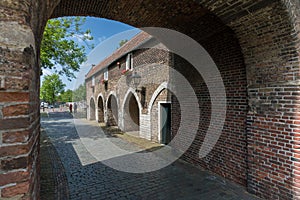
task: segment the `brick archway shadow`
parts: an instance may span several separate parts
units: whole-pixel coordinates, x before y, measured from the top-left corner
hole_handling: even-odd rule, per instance
[[[124,131],[139,131],[140,127],[140,123],[141,107],[139,101],[134,93],[129,92],[127,96],[128,97],[124,99],[124,106],[122,110],[122,115],[123,115],[122,119],[124,124]]]
[[[119,106],[118,99],[115,93],[115,92],[111,91],[107,98],[106,104],[107,116],[107,120],[106,124],[109,126],[118,126],[119,124]]]
[[[142,112],[142,106],[140,100],[140,99],[137,94],[133,88],[129,88],[126,93],[123,99],[123,101],[121,107],[121,117],[122,121],[120,122],[122,131],[123,130],[126,131],[126,123],[130,123],[131,120],[127,121],[126,120],[126,110],[128,113],[129,106],[128,104],[131,97],[135,98],[136,104],[137,102],[138,113],[137,113],[139,117],[141,116]],[[139,122],[138,125],[139,127]]]

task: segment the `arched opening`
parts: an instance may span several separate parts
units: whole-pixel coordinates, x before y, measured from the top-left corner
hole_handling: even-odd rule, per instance
[[[67,10],[67,14],[65,9],[70,2],[65,1],[61,1],[53,12],[53,17],[59,17],[61,12],[65,15],[77,15],[83,13],[98,17],[105,17],[123,22],[137,27],[150,26],[154,26],[174,29],[188,35],[201,44],[210,55],[217,65],[225,82],[226,91],[229,95],[228,104],[229,111],[227,117],[224,128],[218,143],[209,156],[210,163],[206,159],[199,159],[198,152],[203,142],[210,124],[211,108],[210,98],[208,89],[202,77],[193,66],[188,64],[185,59],[175,55],[172,61],[176,70],[187,78],[191,84],[198,98],[201,112],[201,119],[199,123],[199,129],[195,141],[189,150],[183,157],[187,161],[192,161],[203,167],[219,174],[245,186],[246,185],[247,159],[246,135],[244,130],[246,129],[245,123],[247,115],[247,87],[246,70],[243,57],[240,46],[234,31],[217,16],[203,6],[199,6],[198,2],[182,1],[175,6],[171,3],[167,6],[170,10],[162,9],[160,3],[151,3],[152,6],[148,7],[138,2],[132,2],[134,5],[134,9],[129,9],[134,13],[138,13],[142,10],[147,10],[148,15],[142,15],[138,17],[129,18],[125,9],[119,9],[115,10],[114,14],[105,12],[97,11],[94,7],[79,1],[75,5],[85,5],[77,10],[72,9]],[[108,118],[107,125],[118,125],[117,117],[117,113],[114,115],[111,109],[108,107],[112,105],[113,100],[108,100],[107,113]],[[157,121],[151,122],[152,140],[161,142],[160,131],[158,131],[160,126]],[[113,2],[109,2],[104,5],[97,4],[99,7],[103,6],[107,8],[116,7],[121,7],[128,8],[128,1],[118,1],[117,3]],[[176,9],[180,13],[181,17],[171,17]],[[160,40],[164,42],[162,38],[158,35],[154,35]],[[158,102],[157,104],[156,116],[158,120]],[[232,166],[235,166],[236,172],[232,172]],[[187,11],[181,8],[194,8]],[[235,95],[233,91],[238,91],[238,95]],[[232,141],[228,142],[229,137]],[[158,72],[157,76],[161,76]]]
[[[25,5],[23,1],[18,0],[14,6],[3,6],[11,15],[2,15],[7,22],[14,20],[22,23],[2,23],[2,32],[5,37],[2,41],[1,56],[4,72],[9,73],[0,75],[1,89],[0,99],[4,104],[1,114],[1,132],[19,136],[18,140],[9,140],[9,143],[29,142],[34,149],[38,149],[39,122],[33,118],[39,117],[38,100],[39,83],[38,52],[40,39],[44,24],[48,17],[73,16],[71,15],[101,17],[121,21],[137,27],[152,26],[170,28],[189,35],[202,45],[210,54],[218,66],[224,79],[228,101],[226,121],[222,135],[216,147],[205,159],[199,159],[197,153],[205,135],[210,115],[210,101],[204,81],[191,81],[199,98],[199,102],[203,118],[199,124],[199,131],[196,141],[185,155],[192,163],[199,165],[245,186],[254,193],[267,198],[291,198],[295,196],[292,190],[297,181],[293,173],[300,168],[294,164],[293,152],[298,156],[299,152],[294,152],[293,137],[297,129],[292,129],[299,118],[298,102],[299,56],[299,28],[293,23],[299,20],[299,13],[293,11],[300,7],[296,0],[286,1],[261,1],[253,0],[245,1],[235,4],[229,4],[225,1],[192,1],[188,0],[176,1],[132,1],[128,0],[110,1],[61,0],[52,2],[40,1],[35,4]],[[10,102],[14,102],[14,106],[28,101],[31,108],[22,108],[20,112],[4,112],[4,108],[9,110]],[[21,155],[28,155],[26,159],[32,161],[28,166],[36,166],[34,162],[38,163],[38,153],[29,148]],[[183,67],[180,71],[188,77],[201,80],[197,75],[193,77],[195,70]],[[19,7],[24,17],[18,16],[15,11],[15,7]],[[26,131],[22,133],[15,131],[23,128],[30,130],[31,138]],[[37,170],[33,169],[33,176],[25,179],[35,180]],[[1,143],[6,143],[7,138],[3,136]],[[114,100],[109,100],[111,109]],[[287,94],[281,91],[295,91]],[[282,142],[276,141],[283,136]],[[11,158],[6,154],[3,159]],[[14,167],[7,171],[15,171]],[[27,12],[29,5],[31,12]],[[31,190],[39,186],[34,185]],[[12,118],[8,115],[17,115]],[[30,117],[25,118],[28,113]]]
[[[172,93],[167,89],[163,89],[152,99],[155,99],[152,104],[150,108],[151,128],[151,140],[157,142],[164,144],[168,144],[174,136],[172,133],[172,116],[171,114],[173,109],[171,109],[172,107]],[[181,110],[176,108],[175,108],[176,111]]]
[[[96,119],[95,116],[96,118],[95,111],[96,111],[95,108],[95,102],[93,98],[90,99],[89,114],[89,120],[95,120]]]
[[[130,132],[131,131],[135,131],[133,132],[139,131],[140,121],[140,109],[136,98],[131,92],[127,97],[124,107],[123,113],[124,125],[124,131]]]
[[[104,103],[102,96],[99,96],[98,99],[98,122],[100,123],[104,123],[104,106],[103,101]]]
[[[114,95],[110,95],[107,102],[107,126],[118,126],[118,106],[116,97]]]

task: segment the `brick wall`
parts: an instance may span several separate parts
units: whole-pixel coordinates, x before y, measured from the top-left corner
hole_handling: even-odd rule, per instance
[[[110,14],[91,12],[96,16],[105,16],[137,26],[153,26],[171,28],[187,34],[202,44],[211,55],[221,71],[223,60],[229,66],[237,62],[243,63],[244,68],[229,70],[221,72],[227,81],[226,90],[230,97],[229,111],[224,129],[225,133],[230,135],[229,139],[221,138],[218,145],[229,145],[225,155],[217,155],[216,152],[221,153],[221,149],[216,148],[203,162],[196,158],[199,147],[190,150],[190,161],[207,168],[230,179],[247,186],[248,190],[262,197],[272,199],[276,198],[289,199],[298,195],[292,188],[298,189],[297,180],[292,174],[299,168],[295,157],[299,154],[293,150],[297,145],[293,146],[297,139],[298,88],[299,52],[299,8],[299,2],[295,0],[272,1],[264,0],[255,1],[250,0],[246,1],[240,0],[232,4],[225,1],[212,1],[206,0],[201,2],[201,9],[195,1],[182,1],[175,6],[172,2],[164,1],[162,7],[161,2],[135,2],[134,9],[130,9],[131,13],[140,17],[125,17],[123,11],[131,3],[118,1],[119,9]],[[225,34],[227,29],[234,41],[233,48],[226,49],[218,44],[223,44],[222,40],[217,41],[214,37]],[[210,114],[209,96],[205,96],[205,86],[200,84],[199,88],[204,88],[203,95],[199,95],[204,113],[208,118]],[[234,98],[235,91],[234,86],[229,83],[234,79],[229,76],[237,78],[236,85],[243,75],[242,88],[239,92],[244,96]],[[202,119],[199,135],[194,143],[200,144],[206,129],[207,119]],[[104,6],[103,10],[115,7],[114,3],[110,2]],[[64,4],[60,4],[54,15],[62,12]],[[232,175],[231,168],[238,169],[237,175]],[[238,153],[229,149],[239,150],[243,159],[239,159]],[[231,60],[234,56],[235,51],[240,57],[236,60]],[[80,12],[89,12],[90,8],[84,7]],[[232,159],[227,155],[231,154],[237,158]],[[228,119],[237,120],[237,125]],[[219,55],[212,55],[216,53],[219,47]],[[244,95],[248,95],[246,103]],[[232,55],[226,57],[226,53]],[[233,142],[238,142],[234,146]]]
[[[292,145],[293,143],[292,150],[293,156],[291,160],[293,161],[293,171],[291,172],[293,175],[292,184],[288,183],[288,188],[292,189],[294,193],[294,198],[299,198],[300,194],[300,183],[299,185],[300,179],[300,172],[299,157],[300,159],[298,148],[299,150],[299,128],[297,125],[299,124],[297,120],[299,120],[298,114],[300,110],[293,109],[294,113],[296,111],[295,116],[291,117],[291,119],[294,119],[293,124],[295,125],[288,125],[292,128],[292,133],[289,135],[294,137],[287,137],[286,135],[286,140],[287,138]],[[295,52],[299,52],[300,47],[300,43],[298,42],[300,38],[300,2],[296,0],[285,0],[287,1],[283,1],[286,6],[289,10],[289,14],[293,29],[292,35],[296,38],[294,38],[295,44]],[[292,57],[295,59],[290,59],[290,61],[297,61],[294,63],[295,67],[300,65],[299,62],[299,54],[295,53]],[[300,92],[296,91],[288,93],[293,96],[297,99],[299,98],[295,97]],[[298,106],[289,106],[292,107],[297,107],[298,109]],[[297,101],[293,101],[291,102],[297,103]],[[296,87],[298,91],[298,89],[300,88]]]
[[[89,119],[91,120],[95,120],[96,118],[96,107],[94,98],[91,98],[89,104],[88,103],[89,107]]]
[[[299,87],[298,83],[299,75],[299,68],[298,55],[297,51],[294,47],[295,38],[293,37],[291,24],[287,23],[290,19],[286,17],[285,12],[279,3],[272,6],[254,13],[252,18],[241,18],[240,23],[244,25],[239,27],[238,35],[243,35],[240,40],[243,45],[243,51],[246,56],[245,62],[248,67],[247,71],[249,104],[249,111],[247,116],[248,156],[248,189],[252,192],[260,195],[265,198],[272,198],[289,199],[293,197],[293,191],[291,190],[293,183],[293,172],[295,164],[295,160],[293,156],[293,138],[297,131],[298,116],[299,109],[297,105],[298,101]],[[258,20],[262,20],[270,17],[270,20],[264,24],[258,24]],[[246,39],[246,35],[250,39]]]
[[[182,158],[189,162],[214,172],[226,178],[234,181],[246,187],[247,179],[246,175],[247,169],[247,165],[246,161],[247,155],[246,121],[247,111],[247,88],[246,71],[239,45],[234,35],[229,29],[225,29],[224,31],[208,38],[201,43],[211,56],[218,67],[222,77],[225,87],[227,99],[227,111],[225,123],[220,137],[212,152],[203,159],[199,159],[199,151],[209,126],[211,118],[211,101],[208,89],[201,75],[186,61],[178,56],[174,56],[174,68],[187,78],[194,90],[198,99],[200,114],[199,130],[194,142]],[[175,110],[172,117],[174,121],[172,124],[178,124],[178,118],[176,110]],[[177,108],[175,108],[176,103],[174,103],[173,110]]]
[[[37,8],[30,3],[10,1],[1,1],[0,6],[1,17],[0,22],[1,29],[0,38],[1,43],[0,50],[0,145],[0,199],[15,197],[26,199],[38,197],[39,183],[39,127],[39,92],[39,71],[37,57],[36,44],[34,32],[32,31],[33,23],[30,19],[31,15],[29,11],[29,6],[34,12]]]
[[[117,110],[116,114],[119,122],[111,123],[113,118],[111,110],[104,108],[107,113],[106,124],[118,125],[123,130],[139,130],[139,127],[134,126],[137,123],[132,120],[128,109],[129,109],[130,97],[132,96],[140,102],[139,105],[134,106],[136,110],[132,112],[139,115],[139,122],[144,128],[140,128],[140,135],[146,138],[150,135],[152,129],[149,123],[150,121],[150,114],[148,113],[149,103],[155,91],[161,83],[168,81],[169,73],[169,67],[170,63],[169,54],[166,50],[161,49],[157,49],[156,43],[152,40],[147,42],[152,45],[154,44],[154,48],[149,48],[137,50],[133,52],[133,65],[136,72],[142,76],[142,80],[138,89],[145,88],[144,98],[140,92],[136,92],[134,89],[130,89],[130,73],[126,76],[121,73],[126,67],[126,55],[117,60],[109,66],[107,87],[103,84],[100,83],[103,78],[103,74],[104,70],[101,70],[94,75],[95,79],[95,88],[91,87],[92,83],[92,77],[90,77],[86,80],[87,94],[87,102],[90,102],[90,98],[92,97],[98,101],[97,97],[101,94],[106,102],[109,95],[113,92],[117,98]],[[145,116],[142,116],[137,113],[139,111]],[[143,97],[144,99],[143,106],[141,100]],[[139,110],[141,106],[143,110]],[[117,64],[118,61],[120,65]]]
[[[88,3],[84,0],[72,1],[68,0],[60,1],[38,1],[34,0],[22,1],[5,0],[0,3],[1,14],[0,51],[0,78],[6,82],[0,84],[0,140],[1,164],[0,177],[1,195],[8,196],[30,198],[38,197],[38,150],[39,122],[38,99],[39,83],[38,76],[39,72],[38,65],[39,45],[45,23],[48,17],[83,15],[102,17],[124,22],[138,27],[145,26],[153,26],[171,28],[187,34],[202,44],[218,63],[218,56],[214,56],[208,37],[212,39],[215,47],[220,43],[211,38],[229,27],[239,43],[246,67],[247,81],[248,105],[249,109],[247,115],[246,134],[237,134],[240,130],[233,124],[228,123],[224,130],[234,137],[229,140],[238,141],[237,145],[243,142],[243,138],[247,136],[248,169],[247,174],[247,187],[251,192],[268,199],[290,199],[299,197],[299,190],[298,177],[299,171],[298,153],[298,132],[299,64],[299,0],[237,0],[231,4],[226,1],[197,0],[193,1],[186,0],[178,1],[168,0],[164,1],[142,0],[130,1],[126,0],[112,1],[92,1]],[[223,161],[225,166],[237,168],[239,172],[237,176],[228,173],[228,168],[223,169],[218,167],[221,160],[214,159],[221,156],[213,153],[221,150],[216,148],[204,163],[197,159],[190,159],[195,163],[204,165],[214,171],[238,182],[243,182],[244,172],[239,171],[243,166],[242,161]],[[228,115],[229,119],[238,113],[240,108],[228,105],[233,115]],[[223,158],[232,153],[235,158],[238,153],[227,150]],[[190,158],[196,158],[197,148],[191,152]],[[222,71],[222,75],[227,78],[231,72]],[[237,69],[231,76],[243,73]],[[207,97],[203,96],[204,104],[209,102]],[[226,90],[231,96],[234,90]],[[233,149],[243,149],[234,145]],[[237,106],[244,103],[237,101]],[[194,143],[201,141],[201,136]],[[234,97],[229,101],[235,103]],[[235,52],[235,48],[227,50]],[[199,130],[205,130],[205,125]],[[226,60],[221,51],[220,55]],[[209,117],[209,108],[206,112]],[[243,111],[241,117],[245,116]],[[227,86],[231,87],[228,81]],[[234,127],[234,131],[229,130]]]

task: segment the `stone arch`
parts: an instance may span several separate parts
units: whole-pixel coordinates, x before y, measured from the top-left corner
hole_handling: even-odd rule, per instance
[[[227,89],[234,99],[239,95],[249,94],[249,103],[241,98],[240,103],[232,101],[228,106],[236,116],[232,121],[239,122],[238,129],[234,125],[226,124],[237,136],[231,141],[232,137],[227,137],[221,145],[233,143],[238,147],[224,154],[235,154],[229,160],[224,157],[219,157],[215,154],[210,156],[204,163],[200,161],[200,165],[243,185],[257,195],[268,198],[298,198],[298,194],[293,192],[291,188],[299,189],[297,183],[299,178],[295,178],[293,171],[299,171],[299,167],[291,159],[292,155],[285,153],[279,155],[284,165],[278,164],[277,155],[267,159],[267,155],[274,154],[273,149],[283,150],[287,152],[294,152],[296,158],[300,153],[293,150],[298,146],[288,147],[296,139],[287,139],[280,144],[275,140],[286,133],[289,138],[297,131],[289,127],[295,125],[290,120],[298,120],[299,109],[292,99],[289,105],[294,111],[284,110],[284,103],[279,103],[284,98],[298,99],[298,94],[278,94],[278,90],[283,91],[287,88],[299,92],[298,84],[299,58],[299,28],[298,23],[300,6],[297,0],[284,0],[264,1],[250,0],[228,5],[226,1],[193,1],[188,0],[176,1],[132,1],[128,0],[110,1],[104,1],[66,0],[27,2],[16,0],[13,6],[0,4],[8,12],[13,15],[3,15],[3,20],[1,34],[1,60],[5,61],[2,67],[7,74],[1,74],[1,91],[0,100],[6,107],[7,102],[21,103],[28,102],[32,107],[29,112],[31,116],[38,116],[38,111],[39,72],[38,55],[43,27],[49,17],[72,16],[72,15],[101,17],[124,22],[137,27],[149,26],[164,27],[174,29],[190,36],[205,46],[211,54],[218,55],[221,49],[222,40],[229,40],[241,47],[242,61],[240,56],[231,59],[233,71],[230,71],[229,61],[223,65],[221,57],[229,51],[236,51],[231,46],[214,58],[218,65],[227,67],[223,74],[243,74],[240,79],[235,75],[237,82],[248,86],[237,90]],[[39,126],[35,119],[30,121],[26,128],[32,130],[31,146],[37,149],[38,143],[39,131],[35,131]],[[31,177],[25,177],[26,181],[37,180],[38,169],[32,169]],[[38,152],[33,155],[29,154],[32,148],[28,148],[28,155],[35,158],[27,165],[34,166],[38,159]],[[10,132],[13,136],[15,127],[1,128],[1,132]],[[240,63],[246,64],[247,74],[247,80],[245,71],[238,71],[237,66],[244,65]],[[280,126],[273,121],[281,122],[280,129],[286,129],[288,133],[273,128]],[[30,188],[38,188],[38,181],[34,181]],[[19,81],[15,84],[6,83],[6,79]],[[15,10],[18,6],[19,12],[25,17],[20,17]],[[239,125],[244,123],[247,118],[247,128]],[[273,142],[277,144],[270,148],[265,148]],[[235,91],[244,91],[234,97]],[[31,197],[39,196],[33,190]],[[245,158],[245,152],[249,152],[248,158]],[[258,155],[252,152],[265,152]],[[249,112],[243,107],[249,107]],[[264,100],[260,97],[269,97]],[[24,120],[22,115],[19,120]],[[264,169],[264,174],[259,170]],[[273,174],[271,179],[268,174]],[[16,79],[19,75],[22,79]]]
[[[165,89],[169,89],[170,91],[170,88],[167,82],[164,82],[160,84],[157,89],[156,89],[151,97],[150,102],[149,100],[148,113],[150,113],[154,102],[157,97],[161,92],[161,91]]]
[[[298,52],[298,47],[293,41],[299,41],[295,29],[291,28],[291,15],[300,16],[299,14],[292,14],[291,7],[300,7],[296,0],[259,1],[251,0],[242,2],[238,5],[227,5],[225,1],[201,1],[201,3],[183,0],[175,6],[170,0],[164,2],[168,10],[162,8],[161,3],[151,3],[150,7],[145,6],[147,2],[134,2],[136,12],[144,10],[147,15],[127,18],[124,9],[117,10],[113,13],[97,11],[94,7],[101,8],[121,7],[125,8],[129,1],[110,2],[104,5],[97,4],[92,7],[85,6],[78,10],[68,8],[67,13],[87,13],[93,16],[99,16],[124,22],[137,27],[150,26],[162,27],[174,29],[188,35],[203,45],[220,68],[223,68],[222,75],[227,74],[226,83],[226,91],[231,96],[228,102],[229,113],[224,130],[217,146],[212,153],[203,160],[199,160],[192,151],[185,153],[186,160],[197,160],[198,164],[234,181],[245,186],[251,191],[265,197],[272,192],[268,188],[268,184],[274,184],[259,177],[257,166],[266,168],[277,160],[264,164],[257,160],[266,160],[265,156],[251,155],[247,153],[255,151],[253,147],[260,138],[248,138],[247,135],[254,135],[260,128],[252,125],[258,123],[261,116],[255,113],[261,113],[272,123],[273,107],[268,107],[265,114],[265,102],[261,102],[260,96],[268,95],[266,91],[272,90],[272,84],[284,88],[284,83],[289,82],[289,73],[297,76],[295,71],[290,68],[292,61],[286,58],[284,50],[280,46],[284,46],[294,52]],[[211,116],[210,101],[206,88],[199,98],[199,102],[203,116]],[[196,141],[200,141],[195,146],[200,146],[207,129],[208,120],[203,117]],[[70,4],[66,1],[60,3],[54,11],[53,16],[57,16]],[[299,53],[291,55],[292,59],[299,60]],[[282,32],[284,28],[289,39],[284,38]],[[287,167],[281,172],[283,176],[285,170],[292,173],[291,169]],[[236,166],[236,173],[232,173],[232,166]],[[189,14],[189,17],[185,17],[184,7]],[[260,150],[265,152],[264,145],[260,145]],[[250,123],[244,123],[248,119],[255,119]],[[237,98],[233,91],[240,91]],[[247,160],[256,160],[255,165]],[[276,191],[276,195],[283,195],[283,193]],[[289,196],[290,192],[284,192],[284,195]],[[183,68],[180,72],[190,71]],[[292,43],[285,46],[287,40]],[[266,134],[272,129],[266,128]],[[279,119],[286,122],[286,117]],[[274,95],[272,99],[280,100]],[[289,157],[284,155],[285,159],[289,161]],[[229,143],[228,138],[234,138]],[[246,100],[249,93],[249,102]],[[200,148],[195,147],[194,152]],[[237,121],[233,126],[232,121]],[[228,57],[224,54],[232,54]],[[271,100],[267,104],[272,105]],[[247,134],[242,130],[248,130]],[[277,180],[281,180],[278,174]],[[275,184],[281,185],[280,181]],[[178,16],[173,14],[179,12]],[[79,1],[79,5],[84,3]],[[269,57],[268,62],[265,57]],[[240,87],[233,86],[238,84]],[[131,9],[133,14],[135,11]]]
[[[142,112],[142,106],[141,104],[138,96],[134,90],[135,89],[129,88],[125,96],[124,97],[121,109],[122,111],[123,130],[126,131],[139,131],[140,123],[140,116]]]
[[[135,99],[136,98],[138,105],[139,109],[142,110],[142,105],[140,101],[140,99],[138,95],[133,88],[129,88],[126,93],[123,99],[122,105],[121,108],[123,111],[125,104],[125,100],[128,99],[129,94],[130,95],[134,95]]]
[[[103,95],[101,93],[98,95],[97,102],[96,118],[96,120],[100,123],[104,123],[105,121],[105,104]]]
[[[150,116],[151,136],[151,140],[157,142],[162,143],[161,126],[160,127],[161,118],[160,105],[163,104],[170,104],[170,108],[171,108],[172,102],[172,96],[173,96],[168,87],[168,86],[167,82],[164,82],[156,89],[151,98],[149,105],[148,112]]]
[[[171,140],[176,135],[179,129],[181,121],[181,111],[180,104],[176,96],[171,92],[171,88],[168,82],[162,82],[156,89],[152,95],[150,100],[149,102],[148,111],[150,119],[150,127],[151,132],[150,134],[151,139],[157,142],[162,142],[160,132],[161,128],[159,124],[160,117],[159,114],[160,105],[158,103],[170,103],[171,105],[171,124],[172,122],[171,133],[172,131]],[[164,90],[168,92],[169,98],[157,100],[160,95]],[[157,102],[157,104],[155,107],[156,111],[153,111],[153,107]]]
[[[117,97],[112,91],[108,97],[106,104],[107,116],[107,120],[106,124],[109,126],[118,126],[119,120],[119,109]]]
[[[96,118],[96,108],[95,101],[93,97],[91,97],[89,103],[89,120],[95,120]]]

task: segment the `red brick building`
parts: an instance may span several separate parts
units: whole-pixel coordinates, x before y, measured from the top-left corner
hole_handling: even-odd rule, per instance
[[[170,74],[169,70],[171,63],[171,55],[165,47],[157,42],[152,36],[144,32],[141,32],[117,50],[110,56],[97,65],[93,67],[86,76],[86,84],[88,111],[88,119],[100,122],[104,122],[108,125],[113,126],[118,126],[121,130],[128,131],[135,131],[140,137],[153,140],[157,142],[163,141],[158,132],[159,127],[158,116],[161,112],[157,109],[162,105],[169,106],[164,104],[171,104],[171,95],[167,88]],[[136,88],[133,84],[132,75],[135,73],[142,77],[138,86]]]
[[[188,133],[195,129],[192,125],[183,125],[182,131],[183,137],[170,146],[183,153],[182,159],[232,180],[246,186],[247,158],[247,138],[245,133],[247,108],[246,72],[242,57],[238,50],[239,48],[231,34],[220,36],[224,39],[218,44],[228,48],[237,50],[229,53],[225,51],[221,52],[213,48],[213,38],[208,44],[202,43],[210,53],[203,51],[202,62],[207,64],[217,56],[220,62],[212,63],[220,72],[224,83],[227,104],[225,122],[220,136],[210,153],[204,158],[199,158],[199,151],[211,126],[212,105],[210,92],[207,83],[192,64],[180,56],[170,52],[164,46],[164,50],[158,48],[163,46],[155,38],[143,32],[136,36],[98,65],[94,66],[87,75],[86,79],[87,93],[87,101],[89,105],[88,118],[97,120],[106,124],[118,126],[121,130],[138,132],[140,137],[162,143],[168,143],[174,138],[182,124],[182,117],[186,120],[197,121],[197,117],[192,113],[182,116],[181,111],[188,105],[180,105],[176,95],[172,93],[171,88],[179,94],[183,94],[186,99],[191,98],[186,92],[190,86],[196,95],[200,112],[200,118],[196,128],[197,133],[191,146],[189,142],[192,136]],[[135,71],[143,78],[137,92],[131,84],[131,74]],[[188,81],[189,85],[182,82],[175,72],[179,73]],[[122,75],[122,71],[129,69],[129,75]],[[142,49],[146,46],[154,48]],[[222,120],[220,115],[217,120]],[[167,116],[162,116],[163,112]]]
[[[209,123],[208,119],[212,112],[207,88],[204,82],[191,66],[174,65],[190,82],[199,99],[201,118],[197,137],[183,158],[190,162],[204,167],[246,187],[248,191],[266,199],[300,199],[300,175],[299,127],[300,121],[299,110],[300,89],[299,85],[300,51],[300,0],[238,0],[234,1],[212,0],[195,1],[187,0],[176,1],[172,0],[157,1],[153,0],[108,0],[43,0],[5,0],[0,2],[1,15],[0,20],[0,158],[0,188],[1,198],[34,199],[39,197],[39,138],[40,134],[39,105],[40,67],[39,63],[40,47],[43,31],[48,19],[65,16],[92,16],[116,20],[137,27],[162,27],[178,31],[192,38],[200,44],[211,57],[221,73],[226,90],[227,102],[226,120],[221,136],[212,152],[204,158],[200,159],[198,153]],[[148,32],[170,49],[171,44],[160,35]],[[116,104],[112,94],[109,106]],[[180,58],[174,57],[175,62],[185,62]],[[189,48],[182,44],[182,49]],[[95,105],[98,97],[94,97]]]

